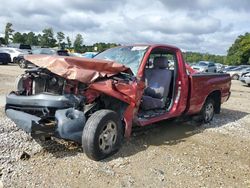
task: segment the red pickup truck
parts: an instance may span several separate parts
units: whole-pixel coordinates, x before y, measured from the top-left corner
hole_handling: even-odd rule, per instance
[[[144,126],[171,118],[186,116],[198,115],[206,123],[211,121],[215,113],[220,113],[221,104],[229,99],[230,93],[231,80],[229,74],[207,73],[197,73],[185,64],[181,51],[175,47],[167,45],[133,45],[129,46],[121,46],[109,49],[97,55],[92,59],[72,57],[38,56],[25,56],[27,60],[39,67],[27,71],[17,79],[17,90],[10,93],[6,99],[6,115],[15,122],[17,126],[29,133],[35,138],[52,136],[81,143],[87,156],[95,160],[100,160],[109,156],[120,149],[123,137],[130,137],[133,126]]]

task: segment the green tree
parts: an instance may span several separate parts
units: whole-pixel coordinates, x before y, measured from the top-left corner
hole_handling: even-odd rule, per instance
[[[56,39],[54,37],[54,33],[52,28],[46,28],[41,32],[43,33],[41,37],[40,38],[40,45],[44,47],[55,47],[56,45]]]
[[[70,39],[68,35],[66,39],[67,40],[67,44],[68,48],[71,48],[72,44],[71,40]]]
[[[24,34],[22,34],[19,32],[15,32],[13,36],[13,43],[25,43],[25,39],[23,35]]]
[[[187,52],[183,53],[184,55],[185,61],[191,63],[195,63],[202,60],[215,62],[216,63],[220,63],[224,64],[225,62],[224,63],[225,56],[209,54],[210,53],[204,53],[206,54],[195,52]]]
[[[82,46],[83,42],[83,38],[81,34],[77,34],[76,37],[76,38],[73,45],[74,47],[75,52],[82,52],[82,48],[83,50]]]
[[[0,45],[4,44],[5,46],[6,42],[5,44],[5,39],[2,37],[0,37]]]
[[[13,36],[14,29],[12,29],[12,23],[7,23],[5,29],[5,37],[4,37],[5,39],[5,43],[8,44],[9,44],[10,40],[12,40],[12,36]]]
[[[65,38],[65,36],[63,32],[57,32],[57,35],[58,45],[61,49],[62,47],[62,42]]]
[[[25,45],[26,44],[33,45],[37,46],[39,42],[38,41],[38,36],[34,35],[36,34],[32,32],[29,32],[26,37]]]
[[[95,43],[92,48],[93,48],[91,51],[94,51],[94,46],[95,47],[97,48],[97,51],[101,52],[107,49],[118,46],[120,44],[110,43],[105,43],[101,42],[99,43]]]
[[[42,39],[42,35],[39,33],[37,36],[38,41],[38,45],[41,45],[42,41],[41,43]]]
[[[237,37],[237,38],[230,48],[228,50],[227,59],[226,57],[226,62],[229,64],[237,64],[235,65],[245,64],[249,63],[250,64],[249,60],[250,58],[250,33],[245,33],[245,35],[241,35]]]

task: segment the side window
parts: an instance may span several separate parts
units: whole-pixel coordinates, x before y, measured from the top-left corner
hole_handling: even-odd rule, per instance
[[[32,54],[41,54],[41,50],[40,49],[36,49],[32,51]]]
[[[214,63],[209,63],[209,67],[214,67],[215,66]]]
[[[154,58],[157,57],[162,57],[160,56],[166,57],[169,63],[169,68],[167,69],[174,70],[175,68],[176,63],[177,65],[177,60],[174,54],[173,54],[169,52],[163,52],[159,53],[152,53],[149,58],[148,61],[147,66],[146,64],[146,68],[153,68]]]
[[[54,53],[55,52],[51,49],[48,49],[44,48],[43,50],[42,48],[41,54],[53,55]]]

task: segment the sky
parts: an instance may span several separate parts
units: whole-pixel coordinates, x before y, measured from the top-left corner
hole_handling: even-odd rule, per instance
[[[24,32],[28,32],[32,31],[37,33],[42,31],[46,27],[52,27],[55,32],[62,31],[72,39],[79,33],[83,35],[84,40],[84,44],[89,45],[98,42],[107,42],[124,44],[145,43],[153,43],[170,44],[178,47],[185,51],[192,51],[224,55],[237,37],[240,35],[250,31],[250,0],[162,0],[61,0],[1,0],[0,7],[0,33],[3,34],[6,23],[11,22],[15,31]]]

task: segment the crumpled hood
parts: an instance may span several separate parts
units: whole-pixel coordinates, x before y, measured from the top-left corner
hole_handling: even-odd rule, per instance
[[[59,56],[37,55],[26,55],[23,57],[27,60],[40,67],[45,68],[54,73],[67,79],[76,80],[85,83],[93,83],[96,79],[104,77],[109,77],[122,72],[133,74],[131,70],[127,67],[121,64],[111,61],[95,59],[90,59],[77,57]]]

